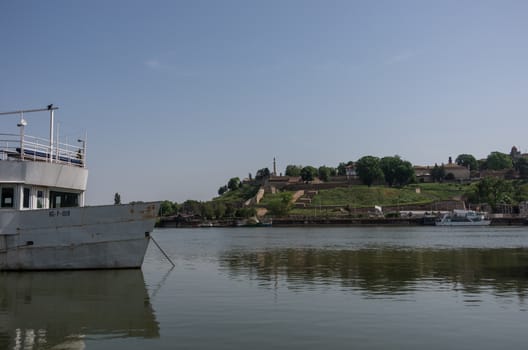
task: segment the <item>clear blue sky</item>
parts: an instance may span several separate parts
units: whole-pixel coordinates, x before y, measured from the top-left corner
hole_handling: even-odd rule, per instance
[[[112,203],[114,192],[120,192],[123,201],[166,199],[181,202],[187,199],[209,200],[230,177],[245,177],[263,167],[271,167],[274,156],[281,172],[288,164],[336,166],[339,162],[355,160],[365,155],[384,156],[397,154],[417,165],[447,162],[448,157],[467,152],[481,158],[493,151],[509,152],[512,144],[528,152],[528,1],[242,1],[0,1],[0,111],[40,107],[52,103],[61,107],[57,114],[62,134],[74,140],[86,131],[88,135],[89,188],[87,198],[89,204]],[[37,121],[29,120],[28,133],[36,133]],[[8,129],[4,118],[1,132]]]

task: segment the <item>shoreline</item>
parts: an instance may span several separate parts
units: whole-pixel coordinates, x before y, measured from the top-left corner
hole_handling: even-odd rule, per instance
[[[435,226],[435,218],[424,217],[408,218],[337,218],[315,217],[306,217],[302,218],[279,218],[273,219],[272,225],[257,225],[259,224],[237,226],[236,221],[230,220],[183,223],[172,220],[163,220],[156,224],[156,228],[193,228],[226,227],[236,228],[245,227],[312,227],[367,226]],[[502,217],[500,218],[491,218],[491,226],[523,226],[528,225],[528,219],[524,217]]]

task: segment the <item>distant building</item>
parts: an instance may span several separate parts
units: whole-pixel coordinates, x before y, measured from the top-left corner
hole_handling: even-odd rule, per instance
[[[355,168],[355,164],[353,162],[345,167],[345,171],[346,173],[347,179],[355,178],[357,177],[357,173]]]
[[[446,178],[459,181],[470,180],[470,172],[469,168],[453,163],[452,159],[453,158],[449,157],[448,164],[441,164],[444,168]],[[414,166],[415,175],[418,182],[433,182],[433,170],[434,166]]]
[[[415,176],[418,182],[433,182],[433,178],[431,172],[433,167],[427,166],[414,166]]]
[[[511,150],[510,155],[513,161],[521,157],[522,155],[520,151],[518,150],[516,146],[512,146]]]
[[[302,178],[293,176],[275,176],[271,175],[266,181],[264,186],[267,193],[274,193],[278,190],[284,189],[286,187],[290,185],[297,184],[302,182]]]
[[[452,174],[454,180],[469,180],[470,178],[470,171],[469,167],[465,167],[452,162],[452,158],[450,157],[449,156],[448,164],[444,165],[444,166],[446,177],[449,177],[449,174]]]
[[[276,183],[283,184],[289,184],[302,182],[302,178],[299,176],[273,176],[273,175],[269,177],[268,182],[274,184],[278,184]]]

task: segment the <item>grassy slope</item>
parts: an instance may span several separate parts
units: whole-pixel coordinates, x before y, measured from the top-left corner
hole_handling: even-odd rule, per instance
[[[313,202],[318,205],[340,205],[344,206],[349,205],[353,207],[364,207],[376,205],[387,206],[387,205],[420,204],[428,203],[441,200],[447,200],[460,197],[468,187],[455,184],[424,184],[407,186],[401,189],[378,186],[366,187],[368,186],[353,186],[346,188],[339,188],[328,190],[322,190],[314,197]],[[417,187],[420,188],[420,193],[415,192]]]
[[[469,187],[465,185],[452,184],[428,183],[429,184],[410,185],[403,188],[391,188],[383,186],[354,186],[338,188],[327,190],[321,190],[313,199],[312,203],[316,206],[349,206],[353,208],[372,207],[375,205],[386,206],[412,204],[424,204],[442,200],[447,200],[456,198],[460,198]],[[234,191],[230,191],[221,196],[214,199],[214,202],[233,203],[241,203],[250,198],[257,192],[258,188],[246,185]],[[266,194],[258,207],[267,207],[265,206],[278,195]],[[313,209],[294,209],[292,213],[300,214],[306,211],[313,211]],[[416,188],[420,188],[420,193],[417,193]]]
[[[213,199],[214,202],[233,203],[240,204],[253,197],[258,192],[259,186],[244,185],[239,188],[233,191],[229,191],[220,196]]]
[[[328,190],[321,190],[313,199],[312,203],[316,206],[340,206],[344,207],[348,205],[352,208],[373,207],[374,205],[387,206],[411,204],[424,204],[442,200],[459,199],[469,187],[456,184],[433,184],[410,185],[400,189],[381,186],[352,186],[345,188],[339,188]],[[308,208],[304,209],[293,209],[289,214],[306,216],[315,215],[313,208]],[[420,194],[415,190],[418,186],[420,189]],[[333,212],[340,212],[336,208]]]

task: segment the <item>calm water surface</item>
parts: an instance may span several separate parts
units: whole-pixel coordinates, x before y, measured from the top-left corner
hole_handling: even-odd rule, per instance
[[[153,244],[149,248],[142,270],[26,273],[0,273],[0,349],[342,349],[470,349],[525,348],[527,342],[528,304],[528,227],[444,228],[426,227],[338,228],[164,229],[155,231],[154,236],[176,264],[174,270]]]

